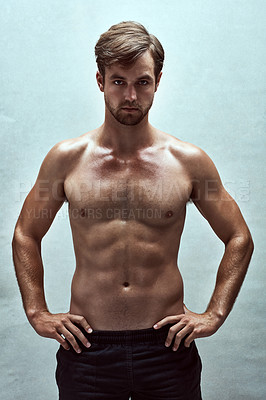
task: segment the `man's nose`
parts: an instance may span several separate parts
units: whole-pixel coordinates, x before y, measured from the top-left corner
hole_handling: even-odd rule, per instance
[[[136,90],[134,86],[128,85],[125,90],[124,96],[125,94],[125,100],[131,101],[131,102],[137,99],[137,95]]]

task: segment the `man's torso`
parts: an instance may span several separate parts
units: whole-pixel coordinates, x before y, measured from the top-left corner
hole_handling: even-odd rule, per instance
[[[84,316],[94,329],[114,330],[131,329],[145,329],[164,316],[183,312],[183,283],[177,264],[177,256],[186,213],[186,205],[189,200],[192,188],[192,182],[189,163],[189,145],[157,130],[157,140],[151,147],[141,150],[130,158],[124,159],[118,158],[111,149],[103,148],[97,144],[97,130],[73,140],[71,146],[76,146],[76,155],[70,164],[64,184],[64,191],[69,204],[69,213],[76,258],[76,268],[72,283],[70,312]]]

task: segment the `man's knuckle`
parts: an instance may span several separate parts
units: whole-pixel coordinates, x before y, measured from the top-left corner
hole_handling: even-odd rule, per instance
[[[55,326],[50,327],[49,331],[51,334],[56,335],[57,333],[57,329],[60,328],[56,326],[58,325],[53,325]]]
[[[53,329],[57,330],[58,329],[62,328],[63,325],[61,321],[55,321],[53,325]]]
[[[47,336],[52,338],[56,338],[57,336],[57,331],[55,330],[51,330],[48,334]]]
[[[74,339],[73,335],[71,333],[67,333],[64,335],[67,340],[72,342]]]

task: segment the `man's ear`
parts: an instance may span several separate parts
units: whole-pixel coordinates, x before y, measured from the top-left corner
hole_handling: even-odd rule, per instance
[[[157,91],[159,84],[162,74],[162,70],[158,76],[157,81],[155,87],[155,93]]]
[[[97,83],[99,87],[99,88],[103,93],[104,91],[104,81],[103,76],[99,73],[101,72],[97,71],[96,76]]]

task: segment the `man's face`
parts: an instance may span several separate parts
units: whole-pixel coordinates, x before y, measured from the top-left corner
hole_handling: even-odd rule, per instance
[[[105,68],[105,76],[104,83],[101,75],[97,72],[97,79],[99,87],[104,93],[105,104],[107,109],[116,120],[122,124],[127,125],[137,125],[147,114],[151,107],[153,102],[154,94],[157,89],[161,75],[160,73],[156,84],[155,82],[154,67],[154,62],[149,50],[142,54],[133,64],[128,67],[125,67],[117,63]]]

